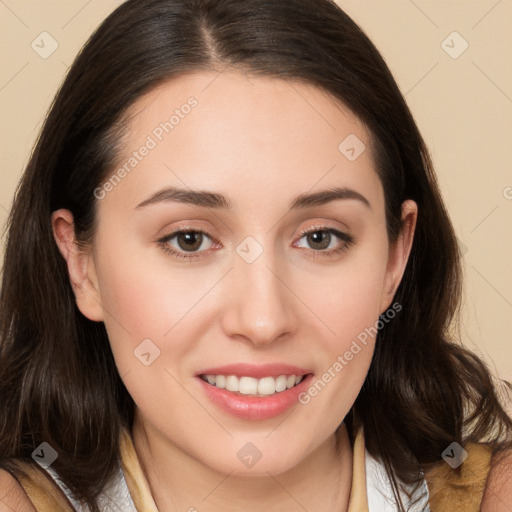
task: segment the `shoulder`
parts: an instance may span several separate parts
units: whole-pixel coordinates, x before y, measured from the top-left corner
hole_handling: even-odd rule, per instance
[[[512,448],[498,454],[493,455],[482,501],[481,508],[481,512],[509,512],[512,508]]]
[[[0,468],[0,512],[36,512],[36,510],[25,492],[23,488],[11,474]]]

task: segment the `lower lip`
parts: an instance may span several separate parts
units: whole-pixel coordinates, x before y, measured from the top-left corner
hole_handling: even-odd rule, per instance
[[[197,377],[207,396],[212,402],[226,412],[236,417],[248,420],[263,420],[272,418],[280,415],[298,403],[298,396],[308,388],[313,377],[313,374],[308,374],[298,385],[281,392],[265,397],[245,396],[219,388],[204,381],[201,377]]]

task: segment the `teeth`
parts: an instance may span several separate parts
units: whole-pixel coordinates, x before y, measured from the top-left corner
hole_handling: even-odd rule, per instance
[[[250,377],[240,377],[239,382],[238,390],[242,394],[258,394],[258,380],[254,378]]]
[[[239,391],[239,379],[235,376],[227,376],[226,379],[226,383],[225,387],[228,391],[237,392]]]
[[[275,379],[272,377],[264,377],[266,378],[259,379],[258,385],[257,386],[258,394],[263,395],[271,395],[275,393]]]
[[[269,396],[284,391],[293,387],[301,382],[305,376],[288,375],[281,375],[277,377],[266,377],[259,379],[247,376],[239,377],[231,375],[227,376],[223,375],[209,375],[201,375],[201,378],[214,386],[244,395]]]
[[[275,392],[279,392],[283,391],[287,389],[286,384],[287,386],[287,376],[282,375],[277,378],[275,382]]]

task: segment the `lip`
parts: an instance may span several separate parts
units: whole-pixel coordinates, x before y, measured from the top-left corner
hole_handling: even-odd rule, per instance
[[[308,389],[314,377],[313,373],[308,373],[304,379],[297,385],[284,391],[265,397],[259,397],[246,395],[242,395],[211,385],[198,376],[196,378],[208,399],[223,411],[233,416],[241,419],[254,421],[270,419],[280,415],[291,408],[298,403],[298,396],[303,392]],[[278,375],[288,374],[298,374],[286,371]],[[263,377],[268,376],[275,376],[273,374],[264,373]],[[243,372],[239,375],[254,376]],[[281,364],[278,371],[282,371],[282,366]],[[223,369],[219,374],[225,374]],[[234,372],[227,375],[236,375]],[[212,370],[211,374],[216,374]],[[219,368],[214,369],[218,372]]]
[[[238,377],[247,376],[255,378],[273,377],[277,377],[281,375],[293,375],[300,376],[312,373],[312,369],[306,369],[291,365],[279,363],[266,364],[262,365],[257,365],[246,363],[239,363],[234,364],[204,369],[197,373],[196,376],[205,375],[233,375]]]

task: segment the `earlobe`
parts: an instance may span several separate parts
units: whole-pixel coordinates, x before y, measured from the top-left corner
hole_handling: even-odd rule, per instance
[[[86,251],[78,245],[75,236],[73,215],[69,210],[61,209],[52,213],[51,220],[54,237],[59,250],[66,262],[71,286],[75,295],[76,302],[78,307],[84,316],[93,321],[103,321],[104,317],[100,299],[98,282],[95,270],[94,262],[90,250]]]
[[[389,307],[401,281],[407,264],[412,247],[416,225],[418,212],[417,204],[412,200],[408,200],[402,203],[402,228],[395,243],[391,244],[389,248],[388,262],[383,292],[381,307],[381,314]]]

